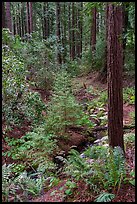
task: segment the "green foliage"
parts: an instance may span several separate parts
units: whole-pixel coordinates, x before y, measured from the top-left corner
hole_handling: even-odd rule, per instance
[[[68,180],[65,185],[67,187],[67,191],[66,189],[65,192],[66,196],[69,196],[73,194],[74,188],[75,190],[77,186],[76,183],[69,180]]]
[[[132,120],[132,124],[135,125],[135,111],[131,112],[129,113],[131,114],[129,114]]]
[[[130,174],[131,178],[129,179],[129,183],[133,185],[134,187],[135,185],[135,171],[131,171]]]
[[[39,124],[38,123],[42,121],[43,121],[42,109],[43,110],[47,111],[46,110],[46,106],[42,100],[40,94],[38,92],[34,92],[28,91],[26,95],[26,92],[24,97],[26,97],[26,104],[25,108],[27,111],[24,110],[26,114],[26,117],[29,119],[33,120],[33,123]]]
[[[104,192],[102,193],[96,198],[95,202],[108,202],[112,201],[112,200],[115,196],[115,195],[110,193]]]
[[[128,144],[129,146],[130,144],[133,145],[135,144],[135,133],[128,133],[124,134],[124,143]]]
[[[51,138],[53,137],[51,134],[47,135],[46,136],[44,127],[40,126],[39,127],[34,129],[33,131],[28,133],[24,136],[22,138],[18,139],[9,141],[9,145],[12,145],[10,150],[5,153],[7,156],[11,156],[13,160],[20,160],[20,165],[15,165],[13,171],[18,173],[28,167],[28,165],[29,165],[31,169],[36,168],[40,165],[42,166],[44,165],[45,170],[50,176],[50,173],[56,169],[56,167],[54,163],[52,161],[53,150],[54,150],[57,148],[56,143],[57,142]]]
[[[84,151],[84,155],[86,155],[86,157],[93,159],[98,159],[99,157],[103,158],[104,157],[105,159],[108,150],[107,149],[106,147],[102,146],[92,146],[92,148],[88,148]]]
[[[57,136],[65,136],[69,127],[72,126],[80,126],[84,125],[86,126],[93,127],[93,124],[88,120],[88,116],[86,116],[82,110],[82,106],[81,106],[76,102],[75,98],[72,93],[71,82],[69,75],[65,72],[60,72],[60,73],[56,75],[55,82],[53,88],[53,95],[49,104],[47,112],[46,123],[46,127],[45,127],[47,132],[54,134]]]
[[[124,89],[123,92],[123,99],[125,103],[134,104],[135,104],[135,88],[133,87],[128,87]]]
[[[125,177],[126,175],[124,163],[124,157],[122,151],[119,146],[113,149],[105,147],[98,147],[94,146],[96,147],[90,147],[91,151],[86,150],[84,154],[89,157],[83,158],[81,158],[79,153],[75,150],[71,150],[70,154],[67,161],[66,170],[67,174],[72,176],[73,177],[77,180],[79,180],[83,179],[89,184],[92,189],[94,188],[97,192],[102,188],[110,190],[110,189],[115,188],[120,186],[122,181]]]
[[[42,116],[41,111],[45,109],[46,108],[44,104],[40,98],[40,94],[31,92],[26,84],[25,77],[27,73],[26,70],[24,62],[20,58],[18,54],[21,48],[22,48],[22,44],[20,40],[16,35],[15,38],[12,38],[7,30],[3,30],[3,41],[2,56],[3,76],[2,80],[3,86],[2,90],[3,104],[2,103],[3,109],[2,108],[3,113],[3,117],[9,125],[17,124],[22,123],[24,119],[28,118],[30,120],[34,120],[34,123],[38,123],[41,119],[42,121]]]
[[[30,178],[34,175],[28,175],[26,171],[22,172],[20,175],[16,176],[14,175],[13,170],[13,164],[6,166],[6,164],[5,163],[2,167],[2,200],[8,202],[10,202],[11,199],[14,199],[15,202],[19,202],[28,201],[29,195],[35,195],[35,196],[40,194],[45,183],[46,179],[42,174],[38,173],[37,172],[38,177],[34,179],[35,178]],[[21,193],[18,193],[19,192]]]

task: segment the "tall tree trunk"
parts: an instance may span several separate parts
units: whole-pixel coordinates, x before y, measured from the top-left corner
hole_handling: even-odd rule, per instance
[[[10,6],[10,2],[6,2],[6,27],[9,28],[9,29],[12,33],[12,24],[11,15]]]
[[[31,34],[30,33],[30,20],[29,7],[29,2],[25,2],[27,3],[26,7],[27,11],[27,33]]]
[[[123,22],[122,7],[120,6],[115,6],[111,3],[109,3],[108,8],[108,28],[107,49],[107,57],[108,79],[108,129],[109,145],[113,147],[120,146],[124,151],[123,130],[123,102],[122,83],[123,60],[123,46],[121,38],[122,37],[123,27]]]
[[[46,39],[49,37],[49,22],[48,9],[48,2],[44,2],[43,10],[44,12],[44,19],[43,32],[43,38]]]
[[[30,33],[34,32],[33,31],[33,18],[32,20],[33,15],[32,12],[33,14],[32,3],[34,2],[29,2],[29,11],[30,25]]]
[[[58,64],[61,64],[62,63],[61,54],[59,48],[59,46],[61,42],[61,38],[60,34],[61,36],[60,27],[60,2],[56,2],[56,29],[57,43],[58,44],[57,47],[58,45],[57,52],[57,60]]]
[[[80,57],[82,57],[82,34],[83,30],[82,28],[83,22],[83,17],[82,19],[83,16],[81,12],[80,19],[79,27],[80,31]],[[80,10],[82,13],[83,7],[83,2],[81,2],[80,5],[81,6]]]
[[[2,4],[2,28],[5,28],[5,6],[3,1]]]
[[[18,4],[18,32],[19,36],[22,36],[22,32],[21,19],[21,15],[20,2]]]
[[[71,37],[72,33],[71,35],[71,14],[70,10],[71,6],[71,2],[69,2],[68,9],[69,20],[68,29],[68,34],[69,48],[69,55],[71,59],[71,43],[72,45]]]
[[[66,48],[67,43],[66,32],[66,4],[67,3],[63,2],[63,14],[62,18],[63,16],[62,23],[62,36],[63,34],[62,42],[63,48],[64,48],[62,60],[63,60],[63,64],[64,62],[65,64],[67,51]]]
[[[75,57],[75,13],[74,2],[72,2],[72,30],[71,35],[72,33],[71,40],[72,43],[71,48],[71,57],[73,61]]]
[[[16,21],[14,7],[13,10],[13,34],[16,35],[17,34],[16,27]]]
[[[24,2],[21,2],[21,21],[22,33],[22,37],[24,37],[25,32],[25,28],[24,25],[25,27],[24,16]]]
[[[93,8],[92,13],[93,13],[92,20],[91,33],[91,47],[93,54],[95,52],[96,46],[96,8]]]
[[[75,48],[75,53],[76,57],[79,57],[79,49],[80,37],[79,22],[80,18],[79,14],[80,16],[79,2],[76,2],[75,16],[76,24],[76,29],[75,36],[76,34],[75,42],[75,46],[76,50]]]

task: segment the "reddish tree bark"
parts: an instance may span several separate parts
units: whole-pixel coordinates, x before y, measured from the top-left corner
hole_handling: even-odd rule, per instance
[[[6,27],[9,28],[9,29],[12,33],[12,24],[11,15],[10,6],[10,2],[6,2]]]
[[[5,28],[5,6],[3,1],[2,4],[2,28]]]
[[[123,22],[122,7],[120,6],[115,6],[111,3],[109,3],[108,8],[108,27],[107,48],[107,58],[108,80],[108,129],[109,145],[113,147],[118,146],[120,146],[124,151],[123,130],[123,103],[122,82],[123,60],[123,46],[121,36],[122,38],[123,26]]]
[[[92,13],[93,14],[92,19],[91,32],[91,44],[92,52],[95,52],[96,46],[96,8],[93,8]]]

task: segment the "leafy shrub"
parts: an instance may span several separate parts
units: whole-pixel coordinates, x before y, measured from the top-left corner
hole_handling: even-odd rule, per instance
[[[2,200],[5,202],[10,202],[14,200],[16,202],[23,202],[28,201],[29,197],[29,195],[31,195],[35,196],[40,194],[48,177],[46,177],[40,172],[35,173],[35,177],[37,174],[37,178],[34,178],[34,174],[32,174],[28,175],[26,171],[24,171],[17,176],[13,173],[13,168],[14,164],[11,164],[7,166],[5,163],[2,167]]]
[[[67,174],[71,175],[73,177],[78,180],[82,179],[86,180],[84,181],[89,184],[92,189],[93,187],[98,191],[103,188],[110,190],[113,188],[119,187],[119,186],[126,175],[124,163],[125,162],[124,157],[122,151],[119,146],[113,149],[105,147],[90,147],[91,148],[91,152],[89,152],[85,151],[84,155],[85,154],[89,155],[89,159],[87,158],[81,158],[79,153],[75,150],[71,150],[70,154],[67,161],[66,170]]]
[[[11,156],[13,160],[20,160],[20,165],[23,165],[23,170],[29,167],[33,169],[34,167],[35,169],[40,165],[44,165],[47,170],[47,175],[49,172],[49,174],[56,169],[56,167],[52,161],[53,150],[54,150],[57,148],[56,143],[56,141],[51,138],[53,137],[50,133],[49,135],[45,134],[45,132],[44,127],[40,126],[39,127],[34,129],[33,131],[26,134],[26,135],[19,139],[16,139],[14,143],[12,141],[11,144],[12,145],[10,150],[6,152],[7,156]],[[19,171],[19,166],[15,165],[14,168],[14,172],[15,172],[19,173],[22,169]]]

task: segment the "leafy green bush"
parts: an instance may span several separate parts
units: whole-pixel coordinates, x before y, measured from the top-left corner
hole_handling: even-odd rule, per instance
[[[101,147],[95,146],[96,147],[91,147],[91,152],[86,150],[84,154],[88,155],[88,158],[81,158],[79,153],[75,150],[71,150],[70,154],[66,163],[66,170],[67,174],[72,176],[73,177],[78,180],[83,179],[84,179],[86,183],[88,183],[90,187],[96,189],[97,193],[101,189],[106,189],[110,190],[113,188],[119,187],[120,186],[122,181],[125,177],[126,176],[125,167],[125,162],[124,157],[122,151],[119,146],[113,149],[105,147]]]

